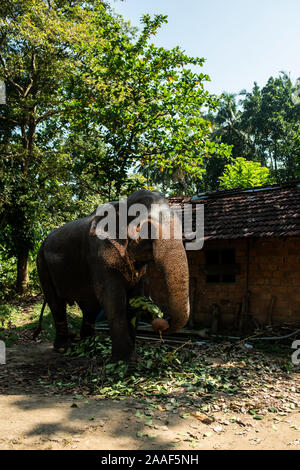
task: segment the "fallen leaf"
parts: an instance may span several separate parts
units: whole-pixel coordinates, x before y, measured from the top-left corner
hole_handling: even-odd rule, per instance
[[[147,426],[151,426],[152,424],[152,419],[151,419],[145,422],[146,427]]]
[[[211,416],[208,416],[203,414],[191,413],[192,417],[193,416],[203,423],[208,425],[214,422],[215,419]]]

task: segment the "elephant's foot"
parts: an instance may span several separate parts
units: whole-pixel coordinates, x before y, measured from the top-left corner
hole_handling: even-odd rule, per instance
[[[80,341],[80,338],[75,331],[71,331],[66,335],[57,335],[54,342],[53,347],[55,352],[64,353],[66,352],[71,345],[72,344],[77,342]]]
[[[56,328],[56,337],[53,345],[54,347],[54,351],[62,353],[66,352],[69,347],[71,342],[72,334],[70,334],[68,328],[67,321],[57,322],[56,320],[55,324]]]
[[[71,343],[71,340],[69,335],[65,336],[56,336],[53,346],[55,352],[64,353],[67,351]]]

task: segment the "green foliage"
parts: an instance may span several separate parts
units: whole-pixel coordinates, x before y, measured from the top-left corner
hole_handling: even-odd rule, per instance
[[[217,113],[210,117],[214,125],[213,139],[218,142],[222,142],[233,146],[232,153],[233,158],[241,157],[259,162],[270,169],[275,181],[279,182],[294,178],[299,176],[299,147],[300,123],[299,80],[294,86],[287,74],[282,72],[277,78],[271,77],[262,89],[255,83],[252,91],[248,93],[241,91],[239,101],[236,95],[223,94],[220,107]]]
[[[0,105],[0,139],[1,151],[0,174],[0,222],[1,226],[0,241],[11,256],[27,258],[30,250],[35,250],[36,243],[47,232],[47,226],[43,226],[43,221],[48,220],[50,224],[56,224],[62,213],[66,214],[75,204],[69,158],[64,152],[60,143],[64,139],[65,127],[62,117],[62,104],[67,99],[63,91],[66,77],[73,73],[76,63],[75,46],[88,39],[92,40],[92,33],[89,29],[90,18],[95,14],[92,7],[98,2],[79,2],[75,5],[69,1],[26,1],[11,0],[1,7],[0,34],[0,79],[5,80],[7,87],[7,105]]]
[[[220,184],[220,188],[224,189],[239,188],[249,188],[258,186],[262,186],[268,183],[271,183],[270,175],[270,171],[268,168],[261,166],[261,164],[257,162],[249,161],[241,157],[237,157],[232,163],[225,166],[225,170],[223,176],[219,177]]]
[[[19,340],[32,341],[32,335],[37,326],[42,306],[42,302],[28,302],[24,305],[20,298],[18,302],[14,301],[14,303],[5,303],[0,305],[0,340],[5,341],[6,345],[10,346]],[[45,312],[43,319],[43,325],[40,337],[41,340],[53,341],[55,337],[55,329],[52,314],[47,306]],[[77,306],[73,306],[68,309],[68,324],[73,328],[79,330],[81,325],[82,314]]]
[[[16,263],[17,261],[15,257],[7,256],[5,248],[2,244],[0,252],[0,300],[3,300],[11,295],[15,288],[16,268]]]
[[[258,159],[264,164],[268,164],[274,171],[276,178],[283,179],[294,177],[295,175],[294,155],[289,153],[289,142],[295,134],[299,134],[300,124],[299,120],[300,116],[300,107],[294,99],[294,94],[296,90],[293,86],[290,79],[287,74],[283,73],[277,78],[270,77],[266,85],[261,89],[255,84],[252,93],[246,94],[243,104],[244,109],[243,118],[243,125],[248,127],[251,133],[254,135],[255,149]]]
[[[148,15],[143,15],[142,22],[143,28],[139,36],[134,40],[127,34],[122,34],[119,24],[114,24],[107,32],[108,42],[92,44],[80,53],[85,55],[79,73],[70,83],[70,100],[69,105],[73,107],[73,130],[85,128],[89,130],[93,122],[93,130],[106,145],[106,160],[109,164],[110,179],[116,181],[118,186],[126,179],[129,168],[139,165],[145,167],[155,167],[158,171],[167,173],[171,178],[179,169],[183,174],[199,178],[203,173],[203,156],[218,154],[229,154],[229,148],[210,141],[210,122],[203,117],[203,110],[215,110],[218,103],[217,97],[204,91],[204,82],[210,79],[206,74],[192,72],[190,66],[202,66],[205,59],[188,57],[177,47],[171,50],[156,47],[148,42],[166,20],[166,16],[156,15],[153,19]],[[101,35],[101,26],[108,20],[104,9],[96,21]]]
[[[241,102],[238,102],[235,94],[223,93],[220,99],[220,105],[216,114],[208,116],[212,121],[214,125],[212,136],[213,140],[219,141],[231,146],[232,146],[232,150],[231,154],[234,158],[246,155],[249,150],[248,145],[248,136],[247,134],[241,125],[242,113]]]
[[[17,271],[17,259],[15,256],[11,256],[9,252],[8,253],[2,245],[0,252],[0,301],[2,301],[13,298],[15,295],[15,283]],[[40,292],[40,286],[38,277],[37,272],[35,258],[35,253],[34,251],[30,253],[28,262],[29,276],[29,282],[28,289],[32,292]]]

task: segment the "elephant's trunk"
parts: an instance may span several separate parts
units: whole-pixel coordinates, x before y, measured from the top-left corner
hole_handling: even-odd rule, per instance
[[[167,330],[163,331],[163,334],[170,334],[174,333],[185,326],[188,320],[190,311],[189,300],[189,275],[187,257],[182,241],[173,239],[170,240],[160,239],[153,242],[153,247],[154,261],[157,267],[163,274],[167,291],[167,296],[168,308],[167,313],[170,326]]]

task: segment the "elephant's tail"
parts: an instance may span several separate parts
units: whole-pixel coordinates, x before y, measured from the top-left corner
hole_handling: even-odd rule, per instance
[[[38,338],[37,337],[40,333],[42,329],[42,324],[44,311],[47,303],[45,299],[44,300],[41,310],[39,318],[39,321],[36,329],[34,330],[32,338],[34,339]]]

